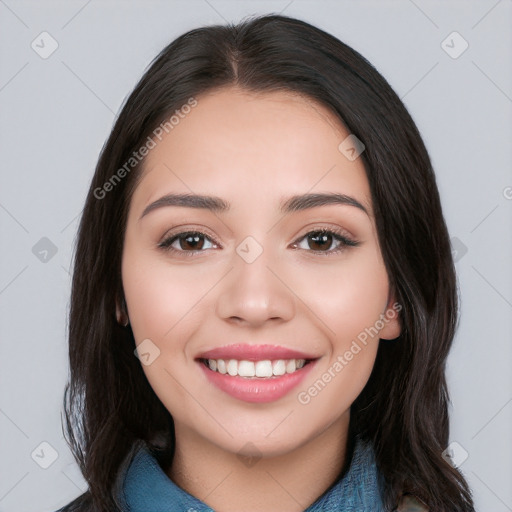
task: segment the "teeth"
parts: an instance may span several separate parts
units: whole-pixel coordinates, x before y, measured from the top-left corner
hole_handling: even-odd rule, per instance
[[[229,375],[234,376],[238,375],[238,362],[235,360],[229,360],[227,366],[227,372]]]
[[[272,369],[273,375],[280,376],[280,375],[284,375],[286,372],[286,364],[284,360],[278,360],[273,362]]]
[[[217,367],[217,371],[222,374],[226,374],[227,373],[226,364],[224,360],[217,360],[216,363]]]
[[[254,362],[250,361],[240,361],[238,364],[238,375],[244,377],[254,377],[255,375],[255,367]]]
[[[294,360],[289,360],[286,364],[286,372],[289,373],[293,373],[296,369],[296,361]]]
[[[239,361],[237,360],[207,359],[206,363],[210,370],[218,372],[222,374],[228,374],[231,376],[239,376],[249,378],[255,377],[264,378],[268,378],[274,376],[281,376],[288,373],[292,373],[299,369],[303,368],[307,361],[303,359],[277,360],[264,360],[255,362],[244,360]]]
[[[262,361],[258,361],[255,366],[256,376],[259,377],[271,377],[273,373],[272,372],[272,362],[269,360],[266,360]]]

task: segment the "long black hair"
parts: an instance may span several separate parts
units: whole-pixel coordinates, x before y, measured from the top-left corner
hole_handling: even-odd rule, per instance
[[[384,500],[387,510],[393,510],[403,493],[411,492],[422,499],[432,511],[474,511],[471,493],[462,475],[441,457],[449,438],[448,394],[445,377],[445,364],[457,324],[458,306],[456,279],[447,229],[429,156],[411,116],[387,82],[364,57],[331,35],[303,21],[276,14],[245,19],[241,23],[206,27],[189,31],[168,45],[154,60],[126,101],[101,153],[82,214],[75,249],[69,324],[70,379],[64,394],[67,440],[90,488],[70,505],[68,510],[118,510],[112,490],[122,461],[139,438],[160,449],[169,462],[174,450],[173,418],[156,396],[134,354],[135,343],[131,329],[118,326],[115,315],[116,301],[123,301],[121,260],[129,203],[144,161],[137,150],[153,137],[155,129],[178,109],[205,92],[234,85],[248,91],[288,91],[302,94],[328,107],[352,133],[365,144],[362,157],[370,187],[381,251],[396,299],[402,306],[400,317],[402,332],[395,342],[380,341],[376,362],[367,385],[351,407],[351,428],[374,446],[377,464],[385,483]]]

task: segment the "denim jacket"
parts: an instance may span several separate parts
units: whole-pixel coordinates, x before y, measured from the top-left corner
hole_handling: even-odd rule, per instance
[[[175,484],[166,474],[145,444],[141,442],[132,451],[125,460],[116,483],[116,496],[122,512],[215,512],[213,509]],[[344,475],[312,504],[304,512],[332,512],[336,511],[353,512],[384,512],[378,473],[371,445],[363,443],[360,439],[356,439],[350,464]],[[428,512],[423,506],[412,497],[404,497],[396,512]]]

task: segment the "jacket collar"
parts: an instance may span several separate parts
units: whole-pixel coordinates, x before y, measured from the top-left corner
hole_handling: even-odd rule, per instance
[[[115,488],[116,499],[123,512],[169,512],[177,510],[203,512],[215,512],[210,507],[175,484],[166,474],[159,464],[148,444],[139,440],[134,445],[121,466]],[[380,512],[384,510],[381,498],[379,479],[372,447],[356,437],[352,454],[348,468],[333,485],[322,494],[305,512],[327,512],[341,509],[347,512],[357,512],[363,510],[370,512]]]

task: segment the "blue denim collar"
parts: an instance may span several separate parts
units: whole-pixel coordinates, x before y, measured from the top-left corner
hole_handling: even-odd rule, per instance
[[[124,462],[116,484],[116,495],[120,508],[125,512],[171,512],[179,510],[185,512],[214,512],[212,508],[179,487],[167,476],[146,444],[142,442],[136,443]],[[376,466],[372,447],[356,438],[349,468],[342,477],[305,510],[305,512],[332,512],[342,510],[346,512],[383,512],[378,473]]]

